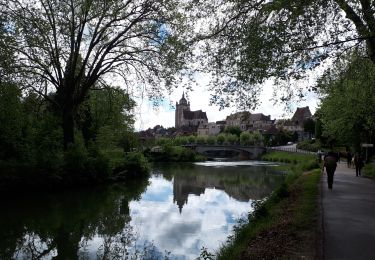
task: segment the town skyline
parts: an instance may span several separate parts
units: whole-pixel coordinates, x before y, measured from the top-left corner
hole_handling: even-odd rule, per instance
[[[181,87],[177,89],[169,96],[167,96],[160,106],[155,109],[150,101],[144,100],[139,103],[135,115],[135,130],[140,131],[152,128],[157,125],[161,125],[166,128],[173,127],[175,126],[175,114],[176,104],[180,99],[184,91],[186,99],[190,102],[191,110],[201,110],[207,114],[208,122],[214,122],[223,120],[231,114],[242,111],[233,108],[226,108],[220,111],[218,106],[213,105],[209,105],[210,92],[203,87],[189,91],[187,91]],[[272,92],[270,89],[270,87],[265,87],[260,95],[261,104],[258,108],[252,111],[246,110],[252,113],[262,113],[267,116],[270,115],[272,119],[286,119],[291,117],[295,111],[297,107],[302,107],[309,106],[312,114],[314,114],[319,104],[318,97],[314,94],[311,93],[307,96],[306,101],[298,102],[293,103],[289,111],[285,111],[285,106],[280,104],[275,105],[270,100],[272,97]]]

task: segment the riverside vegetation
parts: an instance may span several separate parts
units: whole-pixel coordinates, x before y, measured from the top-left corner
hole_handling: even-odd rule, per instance
[[[270,197],[263,201],[257,201],[253,203],[254,211],[248,215],[247,219],[239,221],[235,229],[234,235],[228,238],[228,240],[219,251],[217,255],[218,259],[245,259],[260,258],[264,259],[285,258],[307,257],[311,258],[316,257],[316,247],[315,242],[318,240],[316,230],[318,219],[318,185],[320,178],[320,168],[314,156],[308,155],[294,154],[283,152],[273,152],[263,156],[263,160],[285,162],[289,164],[281,168],[288,171],[288,173],[283,184],[270,195]],[[212,257],[212,254],[204,251],[201,255]]]
[[[32,93],[23,96],[20,88],[12,84],[2,84],[0,90],[0,103],[4,105],[0,111],[0,119],[2,123],[0,127],[0,190],[40,188],[52,189],[58,186],[68,186],[107,182],[116,180],[120,172],[121,179],[127,177],[139,177],[148,176],[148,166],[147,162],[141,153],[129,152],[136,144],[136,138],[133,128],[133,115],[123,111],[131,111],[135,103],[124,91],[116,88],[91,91],[89,97],[77,113],[76,119],[75,142],[64,149],[62,141],[63,135],[60,117],[50,104],[40,97]],[[55,98],[51,93],[51,99]]]

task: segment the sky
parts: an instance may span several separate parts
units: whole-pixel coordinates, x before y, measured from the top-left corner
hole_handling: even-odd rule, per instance
[[[136,100],[138,105],[135,111],[135,129],[138,131],[154,127],[156,125],[161,125],[164,127],[173,127],[175,124],[175,110],[173,106],[181,99],[184,90],[181,86],[180,88],[175,89],[171,95],[166,95],[164,100],[158,108],[154,108],[151,102],[145,99],[143,100]],[[238,111],[235,107],[225,109],[220,111],[218,106],[209,105],[210,95],[208,88],[209,78],[206,76],[198,75],[197,82],[199,82],[198,86],[194,87],[192,91],[185,92],[185,96],[190,103],[191,110],[201,110],[206,112],[209,122],[215,122],[221,120],[225,120],[226,116]],[[260,95],[261,104],[256,110],[248,112],[255,113],[262,113],[265,115],[271,115],[271,119],[290,118],[293,114],[297,107],[309,106],[311,113],[314,114],[318,105],[318,97],[314,94],[310,93],[306,98],[306,100],[296,103],[292,103],[291,112],[286,111],[284,105],[274,105],[274,102],[271,100],[273,91],[273,86],[271,81],[268,81],[264,84],[262,93]]]

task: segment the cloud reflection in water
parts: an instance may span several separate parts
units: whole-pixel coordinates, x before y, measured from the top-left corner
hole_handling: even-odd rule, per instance
[[[203,194],[197,195],[189,194],[187,203],[183,208],[182,212],[180,213],[177,205],[173,203],[173,184],[162,177],[154,177],[151,178],[151,183],[147,190],[139,201],[132,201],[130,204],[131,223],[139,233],[141,245],[146,241],[151,242],[162,251],[165,250],[171,253],[175,258],[182,259],[194,259],[199,255],[200,250],[203,246],[212,251],[216,250],[226,239],[231,233],[235,220],[243,214],[248,212],[251,206],[251,202],[240,202],[230,197],[223,191],[212,188],[206,188]]]

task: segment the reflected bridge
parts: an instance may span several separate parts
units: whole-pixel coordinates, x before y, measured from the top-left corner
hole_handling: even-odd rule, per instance
[[[264,147],[260,146],[253,146],[231,145],[215,145],[193,144],[190,145],[183,145],[183,147],[189,148],[194,150],[199,153],[209,158],[222,157],[237,157],[241,159],[257,159],[268,150]]]

